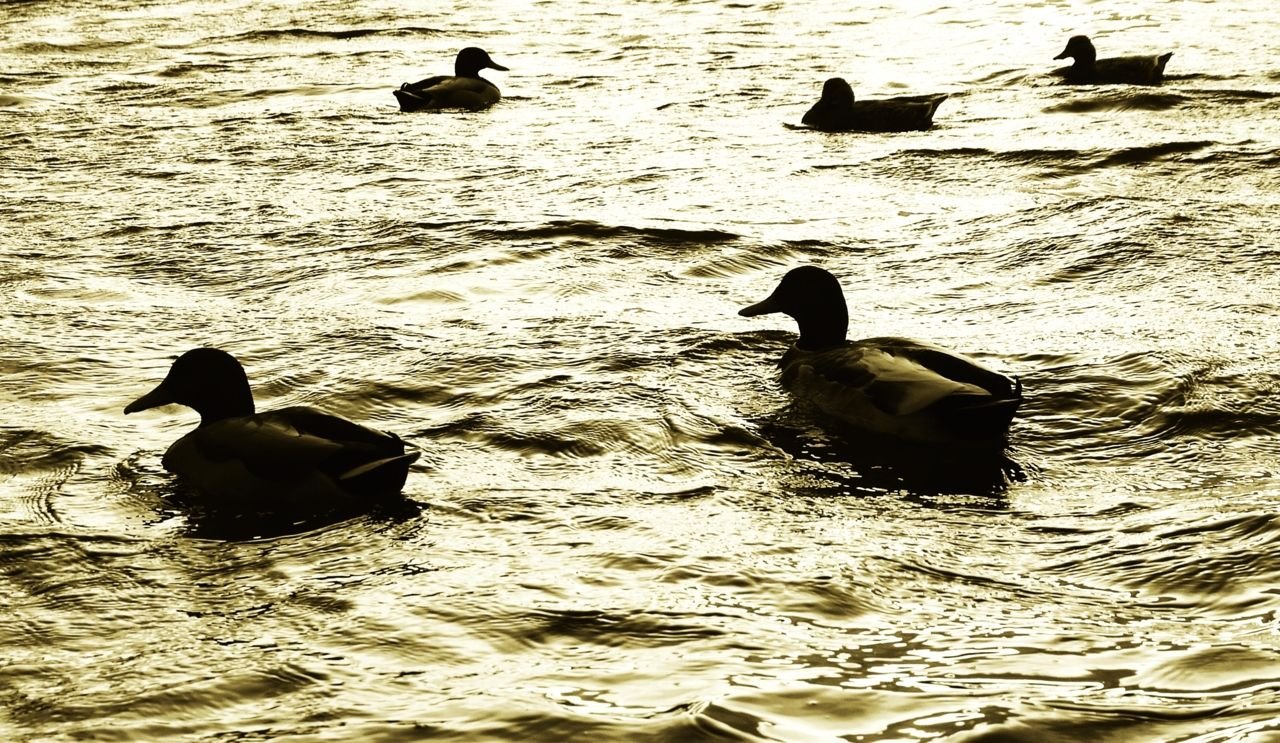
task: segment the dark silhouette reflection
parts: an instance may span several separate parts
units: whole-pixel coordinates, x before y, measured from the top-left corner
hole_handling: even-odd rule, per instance
[[[1009,457],[1005,446],[988,443],[974,446],[928,444],[905,441],[849,427],[819,414],[796,410],[794,406],[777,419],[761,422],[759,431],[762,436],[796,459],[847,465],[856,474],[846,483],[854,490],[870,493],[899,492],[911,497],[929,498],[938,496],[959,495],[1001,499],[1011,484],[1026,480],[1025,469]]]
[[[167,519],[172,518],[181,520],[183,535],[194,538],[227,541],[241,541],[276,538],[310,532],[356,518],[363,517],[395,523],[403,522],[420,516],[423,508],[417,503],[401,497],[383,499],[357,507],[347,505],[304,512],[294,511],[247,511],[230,508],[219,508],[199,493],[177,483],[172,493],[162,496],[164,502],[161,511]]]

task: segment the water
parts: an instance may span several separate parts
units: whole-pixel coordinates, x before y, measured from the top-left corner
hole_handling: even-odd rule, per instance
[[[1280,336],[1274,330],[1280,295],[1280,76],[1273,41],[1280,14],[1269,1],[934,5],[897,1],[864,10],[818,2],[472,4],[442,12],[409,2],[9,3],[0,6],[0,377],[0,725],[9,740],[564,740],[1266,741],[1280,739],[1280,510]],[[125,418],[121,408],[157,381],[177,353],[200,344],[224,347],[245,362],[261,408],[309,403],[400,434],[425,450],[407,481],[405,510],[256,538],[183,509],[159,456],[196,418],[176,407]],[[771,367],[794,335],[786,319],[736,316],[799,263],[822,263],[844,279],[856,336],[910,335],[959,349],[1022,379],[1027,393],[1005,462],[975,467],[868,451],[788,405]],[[791,130],[832,75],[849,78],[859,96],[948,92],[933,131],[900,135],[825,135]],[[512,71],[489,73],[507,97],[489,112],[399,115],[390,88],[449,68],[456,49],[475,42]],[[1069,35],[1084,32],[1107,54],[1174,51],[1163,88],[1058,88],[1042,75]]]

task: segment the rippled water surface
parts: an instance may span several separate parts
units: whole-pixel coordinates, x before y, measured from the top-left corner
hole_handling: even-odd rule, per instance
[[[443,10],[412,2],[0,2],[0,297],[0,732],[9,740],[621,740],[1280,741],[1280,247],[1280,12],[1271,0],[927,4],[644,2],[477,3]],[[399,434],[422,447],[400,508],[294,530],[208,521],[184,505],[159,456],[197,420],[179,407],[124,418],[121,408],[161,378],[175,354],[200,344],[224,347],[245,362],[261,408],[308,403]],[[787,318],[736,316],[799,263],[821,263],[843,278],[856,336],[908,335],[955,348],[1022,379],[1027,394],[1005,460],[980,463],[939,452],[880,452],[789,405],[772,366],[795,334]],[[791,129],[833,75],[849,78],[859,96],[947,92],[931,132],[827,135]],[[399,114],[390,89],[449,68],[458,47],[482,45],[510,72],[487,71],[506,97],[486,112]],[[1045,75],[1069,34],[1091,33],[1102,54],[1174,51],[1162,88],[1061,88]]]

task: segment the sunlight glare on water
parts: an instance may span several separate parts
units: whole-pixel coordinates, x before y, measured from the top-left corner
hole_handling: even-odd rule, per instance
[[[865,9],[820,3],[474,3],[448,8],[381,2],[49,3],[7,2],[0,17],[0,411],[0,729],[6,739],[629,740],[1265,741],[1278,735],[1280,380],[1277,370],[1280,95],[1273,2],[882,3]],[[259,410],[307,404],[398,435],[421,449],[400,501],[345,520],[268,524],[209,516],[160,463],[166,448],[198,422],[191,409],[170,406],[126,417],[122,408],[155,385],[182,351],[221,346],[245,364]],[[839,430],[785,394],[775,364],[796,335],[787,316],[738,317],[800,264],[823,265],[842,279],[853,337],[907,336],[953,348],[1021,381],[1026,395],[1000,456],[898,450]],[[846,77],[859,99],[944,92],[932,130],[897,134],[826,134],[794,128],[832,76]],[[464,45],[480,45],[510,71],[484,71],[505,96],[489,110],[399,113],[391,89],[449,70]],[[1089,33],[1102,55],[1174,52],[1161,87],[1062,87],[1047,75],[1069,35]]]

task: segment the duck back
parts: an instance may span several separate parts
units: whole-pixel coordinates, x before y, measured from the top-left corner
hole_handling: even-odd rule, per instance
[[[181,477],[221,507],[240,508],[248,504],[261,510],[286,511],[325,505],[338,505],[398,496],[407,478],[408,466],[420,456],[417,450],[407,450],[400,437],[369,428],[310,407],[289,407],[255,415],[227,418],[203,425],[175,442],[164,455],[163,466]]]
[[[496,85],[482,78],[476,77],[458,77],[438,76],[413,84],[407,84],[393,91],[402,111],[408,112],[431,109],[456,108],[479,110],[492,105],[501,99],[501,94]]]
[[[802,123],[813,128],[825,131],[903,132],[929,129],[933,123],[933,117],[938,107],[946,98],[946,94],[936,94],[861,101],[855,101],[842,105],[819,100],[803,117]]]
[[[851,426],[914,441],[982,444],[1002,442],[1022,399],[1020,383],[985,367],[965,356],[930,345],[902,338],[870,338],[816,351],[793,347],[780,362],[782,382],[796,398],[807,401],[820,411]]]

